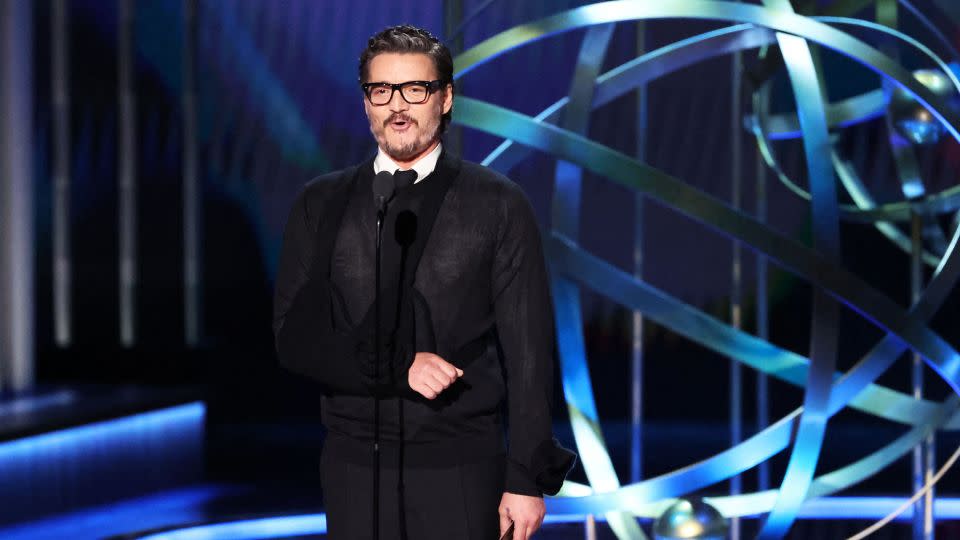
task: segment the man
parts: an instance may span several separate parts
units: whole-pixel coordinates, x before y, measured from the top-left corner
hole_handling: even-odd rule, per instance
[[[330,538],[365,539],[377,534],[381,539],[497,539],[513,526],[513,538],[526,540],[540,527],[545,513],[542,493],[556,493],[575,458],[552,439],[550,418],[554,340],[552,310],[538,228],[528,201],[516,185],[493,171],[458,159],[444,149],[441,140],[453,106],[452,59],[449,50],[427,31],[410,26],[396,26],[374,35],[361,55],[359,68],[364,110],[378,146],[377,157],[354,167],[325,175],[309,183],[295,201],[284,234],[276,288],[274,325],[280,362],[287,368],[317,380],[322,390],[322,420],[328,432],[320,465]],[[374,322],[375,244],[379,201],[373,195],[375,174],[393,172],[397,185],[383,217],[379,330]],[[502,407],[506,402],[509,448],[504,451]]]

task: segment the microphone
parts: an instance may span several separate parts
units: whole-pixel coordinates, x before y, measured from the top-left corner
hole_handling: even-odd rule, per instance
[[[383,212],[387,203],[393,196],[395,189],[395,182],[392,174],[387,171],[382,171],[374,177],[372,188],[374,196],[374,200],[377,207],[378,212]]]
[[[374,178],[372,188],[375,204],[377,208],[376,223],[376,233],[374,299],[374,339],[375,359],[374,375],[375,385],[380,385],[381,305],[381,294],[380,290],[381,274],[381,254],[383,221],[385,216],[387,203],[393,195],[395,190],[395,181],[392,174],[387,171],[380,171]],[[379,495],[380,473],[380,402],[379,389],[375,388],[373,397],[374,401],[374,442],[373,446],[374,460],[372,504],[373,516],[373,534],[374,540],[379,540]]]

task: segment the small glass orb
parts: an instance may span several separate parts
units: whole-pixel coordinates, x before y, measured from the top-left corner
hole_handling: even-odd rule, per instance
[[[934,118],[932,114],[905,91],[898,87],[891,94],[890,107],[893,123],[898,133],[914,144],[921,145],[933,144],[939,141],[945,130],[940,122]],[[950,79],[942,72],[935,70],[918,70],[913,73],[914,77],[933,93],[947,102],[952,108],[956,109],[956,96]]]
[[[728,532],[728,522],[715,507],[706,502],[701,497],[686,499],[679,499],[665,510],[654,522],[653,533],[655,540],[673,540],[686,539],[709,540],[725,540]]]

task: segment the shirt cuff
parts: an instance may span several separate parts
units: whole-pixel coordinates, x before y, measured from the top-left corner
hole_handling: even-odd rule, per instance
[[[537,485],[527,468],[508,458],[506,461],[506,470],[504,487],[504,491],[516,494],[538,497],[542,497],[542,492],[538,489]]]
[[[576,454],[560,445],[557,440],[553,438],[542,442],[533,453],[530,467],[537,485],[542,492],[551,495],[556,494],[561,488],[566,476],[576,462]]]

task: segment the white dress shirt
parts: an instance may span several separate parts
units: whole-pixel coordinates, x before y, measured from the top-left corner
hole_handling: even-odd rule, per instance
[[[421,158],[409,168],[413,170],[417,173],[417,177],[414,181],[415,184],[433,172],[441,153],[442,147],[442,143],[438,143],[436,147],[429,153]],[[400,168],[383,150],[378,147],[378,152],[374,162],[374,174],[384,171],[390,172],[392,174]]]

